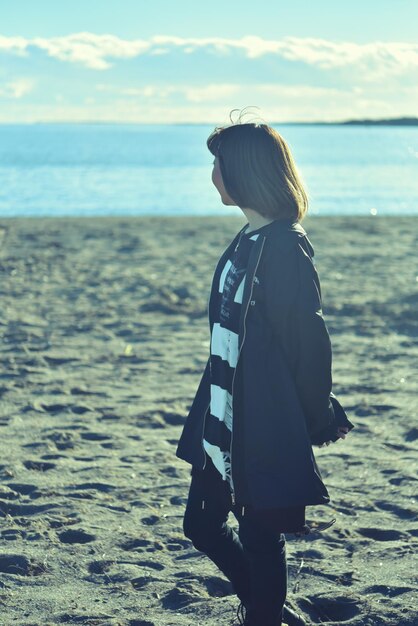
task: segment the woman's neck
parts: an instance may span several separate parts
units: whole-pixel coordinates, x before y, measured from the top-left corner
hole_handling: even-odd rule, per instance
[[[258,214],[259,215],[253,216],[248,216],[247,214],[247,217],[249,224],[245,231],[247,234],[265,225],[272,223],[275,220],[269,219],[267,219],[262,216]]]

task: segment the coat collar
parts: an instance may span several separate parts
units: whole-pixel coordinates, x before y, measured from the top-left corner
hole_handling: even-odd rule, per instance
[[[302,225],[296,220],[293,218],[283,218],[275,220],[269,224],[265,225],[260,233],[268,238],[273,237],[277,234],[290,231],[294,231],[306,236],[306,232]],[[248,221],[241,230],[239,234],[241,234],[249,225]]]
[[[265,227],[259,234],[251,249],[246,272],[246,278],[244,287],[242,304],[239,327],[239,338],[238,347],[240,350],[244,337],[244,321],[251,297],[256,272],[263,253],[272,254],[277,250],[283,250],[283,247],[294,245],[294,241],[297,236],[306,236],[306,232],[300,223],[291,218],[276,220]],[[249,224],[248,221],[236,235],[219,259],[218,264],[214,273],[208,304],[208,313],[210,332],[212,333],[213,322],[215,311],[213,307],[219,287],[220,276],[224,266],[238,242],[242,234]],[[280,245],[275,245],[280,239]]]

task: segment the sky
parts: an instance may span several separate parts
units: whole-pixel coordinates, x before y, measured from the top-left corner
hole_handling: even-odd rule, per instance
[[[0,0],[0,123],[68,122],[227,123],[230,110],[256,106],[256,115],[269,123],[292,121],[342,121],[349,119],[418,116],[418,0],[351,0],[345,3],[328,0],[257,1],[221,2],[217,0],[203,3],[189,0],[72,0],[71,4],[47,0]]]

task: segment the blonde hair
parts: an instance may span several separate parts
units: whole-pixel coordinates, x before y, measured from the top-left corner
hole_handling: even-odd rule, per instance
[[[266,218],[270,219],[291,218],[301,222],[308,210],[308,196],[293,158],[289,145],[277,131],[267,124],[255,122],[241,123],[242,112],[239,119],[230,125],[216,127],[207,140],[207,146],[210,152],[218,158],[224,186],[228,194],[237,206],[253,209]]]

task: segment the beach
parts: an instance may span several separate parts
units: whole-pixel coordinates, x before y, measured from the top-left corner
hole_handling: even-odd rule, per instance
[[[237,217],[0,218],[0,357],[0,529],[0,621],[1,625],[46,626],[54,623],[111,626],[231,625],[239,601],[226,577],[183,535],[182,522],[190,481],[190,465],[175,456],[178,439],[209,354],[208,296],[213,273],[220,255],[247,220]],[[326,506],[307,507],[306,521],[336,518],[336,523],[324,532],[300,538],[287,534],[288,602],[314,624],[361,626],[411,626],[418,621],[417,578],[418,519],[417,512],[417,457],[418,443],[416,362],[418,357],[417,274],[416,260],[418,221],[417,216],[308,216],[302,223],[315,250],[315,262],[321,282],[324,316],[333,346],[333,391],[356,427],[345,439],[313,451],[332,501]],[[229,523],[238,528],[232,512]]]

